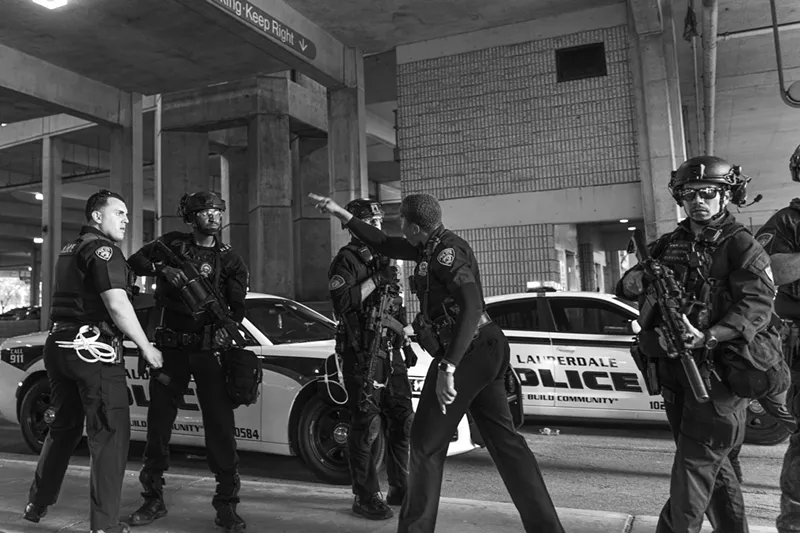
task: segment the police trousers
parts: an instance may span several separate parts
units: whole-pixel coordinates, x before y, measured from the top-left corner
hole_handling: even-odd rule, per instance
[[[29,502],[42,506],[55,505],[71,457],[82,436],[85,422],[90,458],[90,526],[91,530],[106,529],[118,525],[122,488],[130,441],[130,411],[124,364],[88,363],[80,359],[72,348],[59,348],[55,341],[72,341],[78,329],[61,331],[49,335],[45,344],[44,359],[51,390],[51,407],[56,413],[43,446],[29,495]]]
[[[365,396],[363,375],[345,373],[344,380],[348,396],[348,409],[350,413],[350,427],[347,444],[353,492],[357,497],[368,497],[380,491],[375,455],[376,450],[374,445],[379,434],[383,433],[386,437],[387,465],[387,475],[390,488],[405,494],[407,486],[410,428],[414,416],[411,398],[411,389],[405,364],[399,353],[394,353],[391,368],[387,359],[381,359],[376,372],[376,381],[386,383],[386,387],[375,389],[369,397]],[[352,355],[345,352],[345,358]]]
[[[212,502],[216,509],[227,503],[239,503],[238,493],[240,486],[238,471],[239,460],[235,438],[234,408],[227,394],[224,374],[219,360],[212,351],[162,349],[164,363],[161,370],[170,380],[168,386],[152,377],[149,384],[150,400],[147,416],[147,440],[142,471],[150,480],[144,484],[143,497],[161,497],[162,475],[169,467],[169,446],[173,425],[176,419],[179,406],[188,387],[190,376],[194,377],[196,392],[202,415],[208,465],[218,484]]]
[[[457,395],[453,403],[447,406],[445,415],[441,411],[436,394],[436,384],[439,371],[436,362],[430,366],[416,411],[411,431],[411,447],[409,471],[409,489],[401,509],[397,533],[431,533],[435,530],[442,484],[444,465],[449,444],[463,416],[469,411],[520,515],[526,533],[563,533],[564,531],[536,460],[523,437],[515,429],[507,399],[504,378],[510,362],[510,348],[502,330],[493,322],[480,329],[457,368],[454,376]]]
[[[699,533],[706,513],[715,533],[749,533],[741,489],[728,456],[732,449],[740,445],[744,439],[747,400],[737,397],[721,382],[715,380],[710,391],[711,401],[700,404],[695,398],[679,360],[661,359],[659,363],[659,373],[667,418],[677,446],[670,481],[670,496],[660,514],[656,533]]]
[[[781,496],[780,501],[780,512],[776,522],[778,533],[800,532],[800,430],[795,429],[789,440],[789,444],[785,454],[780,477]],[[793,369],[792,374],[792,384],[787,395],[787,404],[790,411],[795,417],[800,417],[800,374]]]

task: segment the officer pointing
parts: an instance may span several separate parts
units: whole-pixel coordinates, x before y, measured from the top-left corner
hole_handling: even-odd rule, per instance
[[[469,410],[501,475],[528,533],[563,533],[563,529],[535,458],[523,437],[515,431],[506,395],[505,379],[510,363],[510,348],[502,330],[490,320],[485,311],[478,263],[468,243],[442,225],[440,204],[432,195],[412,194],[403,198],[400,209],[403,237],[389,237],[380,230],[356,218],[329,198],[310,195],[321,211],[338,217],[353,234],[375,251],[392,258],[417,262],[413,283],[422,308],[412,324],[420,345],[439,362],[430,366],[412,425],[408,491],[402,505],[398,526],[398,533],[431,533],[435,530],[445,459],[450,440],[464,414]]]
[[[124,239],[128,219],[125,202],[120,195],[103,189],[89,198],[85,210],[87,222],[77,239],[62,249],[57,260],[51,315],[52,326],[45,345],[44,360],[51,387],[51,401],[55,416],[42,450],[24,515],[25,520],[37,522],[46,515],[47,507],[56,502],[70,458],[81,438],[85,422],[90,454],[90,526],[92,533],[117,533],[129,531],[128,525],[119,521],[119,510],[130,437],[130,418],[125,368],[122,357],[122,338],[124,334],[138,346],[141,354],[153,368],[162,366],[162,353],[151,345],[140,325],[130,301],[133,284],[122,252],[116,245]]]

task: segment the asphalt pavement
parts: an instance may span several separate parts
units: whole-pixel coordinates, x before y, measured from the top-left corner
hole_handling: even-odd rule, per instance
[[[376,522],[357,517],[350,512],[351,494],[347,487],[337,488],[307,484],[244,480],[241,493],[243,498],[238,511],[248,523],[248,532],[314,533],[386,533],[396,531],[397,518]],[[0,458],[0,533],[85,532],[89,531],[88,514],[88,467],[79,465],[70,467],[58,502],[38,525],[22,520],[22,511],[27,501],[27,492],[35,467],[35,461],[29,456],[3,454]],[[213,523],[214,514],[210,501],[215,485],[214,477],[182,474],[168,474],[165,498],[170,511],[168,516],[152,524],[134,530],[145,533],[221,532]],[[516,533],[524,531],[515,508],[511,503],[470,500],[444,497],[441,501],[437,533]],[[654,531],[656,517],[634,516],[630,514],[566,508],[558,508],[566,533],[641,533]],[[128,470],[123,489],[123,511],[130,512],[140,504],[138,473],[134,470]],[[752,527],[752,533],[774,532],[774,528]]]

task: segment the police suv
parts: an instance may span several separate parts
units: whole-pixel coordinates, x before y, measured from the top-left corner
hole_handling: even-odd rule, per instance
[[[264,370],[259,399],[255,404],[237,409],[235,434],[239,449],[283,455],[299,455],[317,476],[330,483],[350,484],[346,452],[349,417],[337,379],[334,352],[335,322],[296,301],[264,294],[249,293],[246,302],[246,317],[241,328],[250,349],[261,356]],[[35,454],[40,451],[53,415],[49,405],[49,385],[43,363],[43,348],[47,333],[40,332],[8,339],[0,345],[0,416],[20,425],[24,440]],[[124,352],[131,412],[132,441],[145,441],[149,401],[148,374],[139,372],[138,349],[129,341],[124,342]],[[204,447],[204,429],[193,381],[183,399],[173,430],[171,442],[176,445]],[[464,453],[480,446],[480,435],[466,416],[459,425],[448,450],[448,455]],[[134,299],[137,315],[151,339],[155,327],[152,294],[141,294]],[[418,345],[412,344],[419,358],[417,365],[408,371],[414,387],[414,396],[418,396],[431,359]],[[518,409],[517,423],[522,423],[518,381],[509,384],[510,400]],[[379,463],[384,453],[383,437],[375,444]],[[418,397],[412,403],[416,409]]]
[[[516,370],[522,383],[524,413],[529,418],[541,419],[548,418],[600,419],[608,421],[631,421],[666,422],[662,397],[648,395],[642,376],[630,354],[630,348],[635,334],[638,330],[638,310],[630,303],[608,293],[561,291],[556,283],[530,282],[528,292],[486,298],[487,312],[504,331],[511,345],[511,364]],[[752,400],[748,409],[746,442],[758,444],[776,444],[788,438],[788,432],[763,410],[758,402]]]

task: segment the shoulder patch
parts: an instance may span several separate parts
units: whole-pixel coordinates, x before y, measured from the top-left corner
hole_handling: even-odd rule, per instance
[[[109,261],[113,255],[113,249],[108,246],[102,246],[95,250],[95,255],[101,259],[105,261]]]
[[[453,248],[446,248],[441,251],[437,256],[437,261],[444,266],[450,266],[453,264],[455,257],[455,252]]]
[[[329,283],[329,290],[333,291],[338,289],[345,285],[345,280],[339,275],[334,275],[331,279]]]
[[[768,247],[767,246],[771,241],[774,237],[774,234],[769,232],[765,232],[757,237],[756,239],[759,244],[764,248]]]

